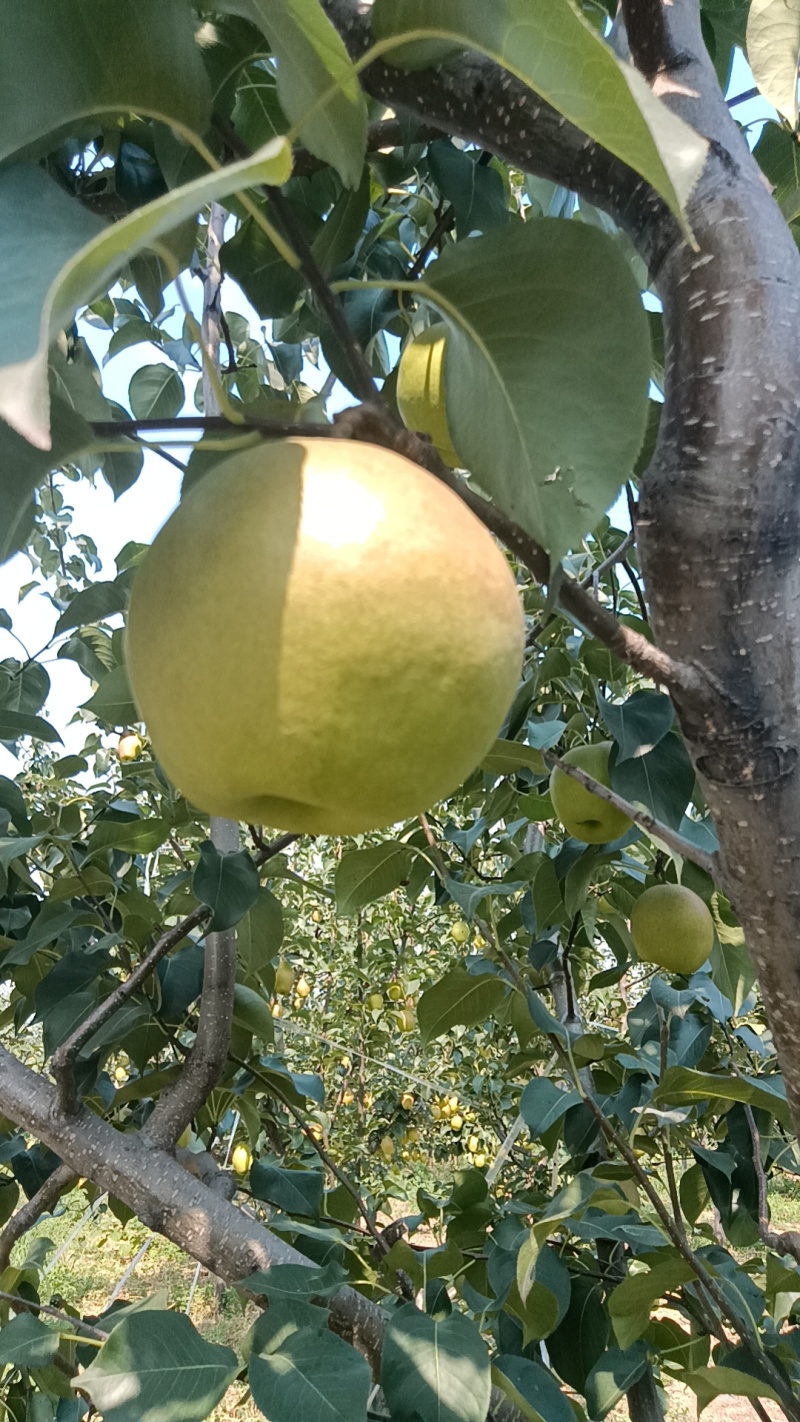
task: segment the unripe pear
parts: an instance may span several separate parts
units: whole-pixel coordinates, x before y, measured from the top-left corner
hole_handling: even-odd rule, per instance
[[[239,1175],[244,1175],[249,1171],[252,1163],[252,1156],[249,1147],[244,1144],[239,1144],[234,1148],[231,1159],[231,1162],[234,1172]]]
[[[305,978],[301,976],[296,985],[296,994],[301,1000],[306,998],[310,995],[311,989],[310,985]]]
[[[448,326],[443,322],[436,322],[411,340],[403,351],[398,368],[397,391],[397,406],[404,423],[409,429],[428,435],[444,462],[453,467],[458,467],[461,463],[453,447],[447,420],[444,392],[444,364]]]
[[[286,960],[281,959],[276,967],[275,976],[275,993],[281,996],[288,995],[292,990],[294,983],[294,972],[290,964]]]
[[[711,913],[701,898],[687,887],[675,884],[659,884],[646,889],[635,902],[631,911],[630,922],[631,936],[640,959],[663,968],[668,972],[690,975],[699,969],[709,956],[714,943],[714,923]]]
[[[386,1135],[381,1140],[379,1144],[379,1150],[386,1160],[390,1160],[395,1155],[395,1146],[394,1142],[390,1136]]]
[[[119,739],[117,749],[117,756],[120,762],[125,763],[137,760],[141,757],[144,746],[144,742],[141,736],[135,732],[124,732]]]
[[[400,1001],[404,995],[403,987],[398,983],[394,982],[389,984],[387,991],[387,995],[392,1002]]]
[[[450,489],[409,460],[385,448],[339,438],[269,441],[224,460],[195,485],[166,524],[136,571],[126,632],[127,663],[133,690],[163,770],[188,799],[210,814],[302,833],[346,835],[383,827],[416,815],[455,791],[489,751],[517,688],[524,645],[523,615],[515,580],[493,537]]]
[[[370,1011],[379,1012],[383,1009],[384,1003],[381,992],[372,992],[367,996],[366,1005]]]
[[[556,766],[550,776],[549,793],[557,816],[572,837],[584,843],[601,844],[620,838],[631,827],[632,821],[625,813],[594,794]],[[608,765],[612,741],[602,742],[574,747],[560,757],[564,762],[576,766],[604,786],[610,788],[610,777]]]
[[[454,941],[460,945],[465,944],[470,935],[469,925],[462,920],[458,920],[451,925],[450,934]]]

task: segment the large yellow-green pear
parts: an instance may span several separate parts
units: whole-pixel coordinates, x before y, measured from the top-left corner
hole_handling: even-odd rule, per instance
[[[429,435],[441,458],[452,467],[458,467],[461,463],[453,447],[445,408],[443,371],[447,331],[445,323],[437,322],[410,341],[403,351],[398,369],[397,392],[398,409],[405,425],[411,430]]]
[[[660,884],[645,890],[633,905],[630,918],[631,935],[640,959],[675,973],[689,975],[698,970],[709,956],[714,942],[714,923],[710,912],[703,900],[689,888],[675,884]]]
[[[193,488],[156,538],[135,578],[127,627],[127,662],[135,698],[165,772],[188,798],[208,813],[300,832],[346,834],[382,827],[420,812],[456,789],[489,750],[518,685],[524,641],[523,616],[513,575],[492,537],[456,495],[412,462],[384,448],[333,438],[278,440],[235,455],[216,466]]]
[[[549,789],[552,802],[557,816],[572,837],[584,843],[596,844],[605,843],[619,838],[630,828],[632,821],[625,813],[593,793],[556,766],[551,774]],[[612,744],[609,740],[597,743],[574,747],[559,758],[565,762],[576,766],[604,786],[610,789],[609,756]]]

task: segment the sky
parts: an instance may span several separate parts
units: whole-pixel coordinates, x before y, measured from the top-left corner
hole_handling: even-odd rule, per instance
[[[172,465],[153,452],[145,454],[143,470],[135,485],[116,501],[101,475],[95,481],[61,482],[61,488],[73,512],[73,528],[94,538],[103,567],[100,577],[113,578],[115,556],[128,541],[150,542],[179,502],[181,475]],[[19,588],[31,579],[30,565],[24,554],[19,554],[0,567],[0,606],[13,618],[13,631],[32,655],[48,643],[59,612],[45,595],[35,590],[18,603]],[[91,695],[91,685],[74,662],[56,660],[55,651],[42,659],[51,678],[51,691],[43,713],[63,736],[64,752],[79,752],[85,742],[86,723],[69,725],[76,707]],[[127,389],[132,374],[140,365],[167,361],[158,347],[137,345],[122,351],[103,368],[104,394],[127,406]],[[247,318],[255,335],[263,324],[237,285],[228,277],[223,286],[223,308],[229,312],[238,312]],[[765,119],[776,115],[760,97],[735,108],[738,120],[749,125],[748,134],[751,144],[755,142]],[[734,96],[753,87],[752,75],[742,54],[736,56],[728,95]],[[99,364],[103,360],[111,334],[81,322],[80,329]],[[22,655],[18,641],[0,628],[0,658]],[[185,278],[186,293],[198,316],[203,294],[198,279]],[[21,763],[0,745],[0,774],[15,775]],[[328,373],[326,368],[315,369],[307,364],[302,378],[317,389]],[[346,391],[338,385],[328,405],[329,412],[351,402]],[[627,512],[623,500],[610,511],[619,526],[627,526]],[[166,292],[165,307],[181,305],[173,292]],[[193,389],[195,376],[187,377],[187,393]],[[178,328],[183,323],[180,309],[175,316]]]

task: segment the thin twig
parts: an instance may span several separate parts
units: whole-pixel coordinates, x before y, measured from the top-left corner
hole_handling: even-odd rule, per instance
[[[354,1201],[363,1219],[367,1230],[384,1254],[389,1253],[389,1247],[376,1225],[364,1200],[356,1187],[333,1159],[308,1126],[302,1114],[288,1099],[272,1079],[263,1082],[271,1094],[275,1095],[289,1112],[323,1163],[350,1195]],[[247,1070],[258,1080],[259,1076],[258,1071],[235,1057],[231,1057],[236,1064]]]
[[[183,940],[192,930],[208,924],[213,912],[207,905],[201,905],[173,927],[164,933],[126,979],[105,998],[54,1053],[50,1063],[50,1070],[58,1089],[59,1110],[67,1117],[75,1115],[80,1108],[80,1100],[77,1094],[73,1074],[74,1064],[81,1050],[99,1028],[104,1025],[148,978],[160,960]]]
[[[69,1325],[69,1331],[76,1329],[81,1329],[89,1336],[105,1343],[110,1335],[104,1331],[79,1319],[75,1319],[51,1306],[30,1300],[15,1294],[0,1290],[0,1299],[12,1303],[19,1312],[29,1312],[35,1314],[43,1313]]]
[[[74,1171],[62,1164],[55,1169],[35,1194],[18,1210],[14,1213],[0,1233],[0,1275],[4,1272],[8,1265],[13,1247],[38,1221],[42,1215],[50,1212],[60,1197],[72,1184],[77,1178]]]
[[[719,875],[719,867],[716,854],[711,854],[692,844],[678,833],[654,818],[649,812],[640,809],[578,767],[563,760],[553,753],[543,751],[543,758],[547,764],[560,770],[599,798],[619,809],[650,835],[663,841],[675,852],[704,870],[713,878]]]
[[[800,1232],[792,1231],[777,1233],[770,1228],[768,1202],[768,1181],[761,1157],[760,1135],[753,1110],[749,1104],[744,1104],[744,1112],[748,1123],[752,1144],[753,1162],[758,1184],[758,1225],[760,1238],[767,1247],[782,1255],[789,1255],[800,1265]]]
[[[438,245],[442,238],[455,224],[455,213],[451,204],[443,207],[429,236],[418,252],[407,274],[407,280],[415,280],[423,271],[430,255]]]

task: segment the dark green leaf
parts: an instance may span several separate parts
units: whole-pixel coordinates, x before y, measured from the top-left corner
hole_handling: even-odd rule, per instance
[[[473,975],[462,968],[455,968],[422,994],[418,1006],[418,1019],[423,1047],[437,1037],[444,1035],[454,1025],[471,1026],[484,1020],[495,1011],[508,991],[507,984],[494,974]]]
[[[210,117],[211,95],[198,48],[194,43],[192,15],[187,5],[156,0],[117,0],[111,9],[101,0],[72,0],[68,13],[52,6],[49,0],[27,0],[23,6],[4,0],[0,8],[4,44],[0,58],[0,161],[18,153],[45,152],[45,141],[61,133],[78,130],[87,115],[144,113],[203,135]]]
[[[324,1177],[321,1171],[291,1170],[257,1161],[252,1164],[250,1175],[250,1186],[256,1198],[275,1205],[289,1214],[313,1218],[319,1217],[324,1190]]]
[[[83,704],[83,708],[90,711],[101,724],[110,727],[126,727],[138,720],[138,711],[134,702],[125,666],[117,666],[104,677],[95,693]]]
[[[609,759],[612,788],[629,802],[643,804],[657,820],[675,829],[680,825],[694,788],[695,779],[694,770],[683,742],[678,735],[669,733],[648,753],[619,763],[617,747],[613,746]]]
[[[255,21],[264,31],[276,57],[278,94],[282,109],[292,123],[298,125],[303,142],[311,151],[334,167],[347,187],[357,188],[361,179],[367,136],[367,107],[353,64],[343,42],[317,0],[285,0],[277,7],[272,0],[226,0],[225,6]]]
[[[0,564],[17,551],[27,539],[33,520],[32,494],[37,485],[43,481],[49,472],[91,446],[93,438],[90,428],[81,417],[62,400],[54,397],[52,401],[52,448],[43,450],[29,443],[0,419]]]
[[[58,635],[70,629],[101,621],[125,610],[128,601],[129,579],[95,583],[74,597],[67,608],[61,615],[54,630],[54,635]]]
[[[220,854],[209,840],[200,845],[200,855],[193,879],[193,892],[200,903],[208,905],[214,912],[209,930],[217,932],[234,926],[255,904],[259,896],[260,885],[258,871],[250,855],[243,851],[232,854]]]
[[[50,743],[61,742],[61,737],[49,723],[38,716],[0,708],[0,741],[14,741],[22,737],[30,736],[38,740]]]
[[[148,854],[161,846],[169,836],[169,827],[164,821],[157,819],[141,819],[130,817],[125,819],[104,819],[99,822],[92,833],[89,842],[89,852],[107,848],[121,848],[133,854]]]
[[[448,422],[456,452],[502,508],[538,540],[556,561],[596,524],[632,468],[644,433],[650,363],[648,326],[637,287],[618,245],[606,234],[584,225],[544,219],[512,226],[448,248],[418,283],[420,293],[440,308],[449,328],[444,374]]]
[[[183,385],[176,371],[170,366],[163,364],[154,364],[137,368],[130,382],[128,397],[132,413],[136,419],[159,418],[168,419],[178,415],[183,405],[185,397]]]
[[[585,1393],[589,1413],[592,1419],[602,1419],[619,1403],[634,1383],[642,1377],[647,1366],[648,1358],[647,1345],[639,1340],[624,1352],[617,1348],[609,1348],[597,1362],[586,1380]]]
[[[276,1265],[265,1271],[258,1272],[241,1281],[241,1287],[266,1296],[272,1305],[283,1299],[325,1298],[338,1291],[346,1279],[346,1272],[337,1264],[333,1262],[319,1268],[296,1265]]]
[[[449,140],[438,140],[428,147],[428,164],[430,173],[443,198],[452,205],[458,236],[462,239],[477,231],[484,233],[498,226],[505,226],[510,220],[505,188],[500,173],[495,169],[477,162],[477,156],[460,150]]]
[[[547,1077],[535,1077],[524,1089],[520,1102],[519,1111],[534,1138],[540,1137],[580,1100],[576,1091],[562,1090]]]
[[[408,878],[414,853],[403,843],[386,842],[369,848],[353,850],[343,856],[335,871],[335,892],[338,912],[344,915],[352,915],[368,904],[399,887]]]
[[[255,1403],[271,1422],[347,1422],[366,1422],[368,1398],[373,1384],[369,1365],[357,1350],[324,1327],[302,1327],[286,1334],[278,1333],[265,1353],[252,1353],[249,1366],[249,1382]]]
[[[598,694],[598,704],[603,721],[617,744],[617,766],[627,760],[645,755],[661,742],[670,730],[674,721],[674,710],[670,699],[661,693],[637,690],[622,703],[613,703]]]
[[[485,1422],[491,1394],[490,1367],[486,1346],[475,1324],[456,1311],[442,1319],[435,1319],[407,1305],[392,1315],[385,1337],[381,1360],[381,1383],[394,1422]]]
[[[519,1356],[501,1355],[492,1360],[492,1377],[499,1387],[531,1422],[575,1422],[575,1413],[569,1400],[552,1373],[537,1362]]]
[[[0,1365],[29,1368],[45,1368],[51,1363],[59,1349],[59,1335],[56,1329],[28,1313],[20,1313],[0,1330]]]
[[[238,1362],[232,1349],[209,1343],[201,1337],[185,1314],[150,1310],[125,1316],[89,1367],[80,1374],[80,1385],[107,1422],[142,1422],[148,1415],[166,1422],[202,1422],[220,1401],[238,1371]]]

